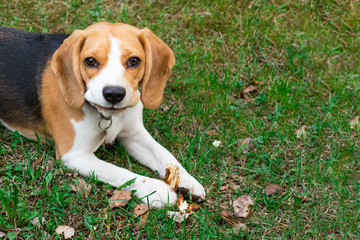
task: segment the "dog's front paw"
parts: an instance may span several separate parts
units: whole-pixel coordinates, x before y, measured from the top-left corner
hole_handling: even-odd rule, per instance
[[[149,204],[151,207],[156,208],[160,208],[169,205],[175,205],[177,200],[177,194],[164,182],[160,180],[148,178],[135,185],[136,192],[135,195],[142,200],[145,204]]]
[[[190,194],[191,195],[192,201],[198,202],[206,200],[205,199],[206,195],[205,191],[203,187],[197,180],[184,170],[185,171],[180,171],[179,176],[179,184],[178,188],[181,194],[182,193],[186,199],[190,198]]]

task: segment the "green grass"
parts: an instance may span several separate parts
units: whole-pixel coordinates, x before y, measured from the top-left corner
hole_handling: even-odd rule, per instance
[[[106,191],[114,188],[90,178],[84,179],[92,185],[91,195],[85,198],[71,191],[70,183],[77,176],[56,161],[52,142],[46,144],[28,140],[1,127],[0,189],[3,189],[0,208],[0,230],[13,237],[39,239],[45,231],[59,239],[55,232],[57,225],[69,225],[76,229],[75,239],[249,239],[360,239],[360,190],[359,141],[360,128],[350,128],[350,121],[359,116],[360,104],[360,2],[335,0],[275,1],[204,1],[108,1],[34,1],[4,1],[0,8],[0,25],[37,32],[70,33],[75,29],[82,29],[96,21],[124,22],[140,27],[148,27],[167,43],[176,52],[177,62],[165,93],[163,105],[157,110],[144,110],[145,125],[155,139],[171,151],[191,174],[195,175],[205,187],[207,196],[202,209],[181,225],[166,217],[166,209],[152,210],[147,224],[142,228],[136,228],[138,218],[131,214],[137,200],[132,201],[128,207],[115,210],[107,219],[101,212],[108,205]],[[248,227],[243,231],[234,231],[231,225],[221,219],[221,210],[232,212],[231,200],[248,193],[255,202],[250,217],[241,220]],[[116,145],[98,149],[97,153],[100,157],[141,174],[152,176],[157,175],[140,165]],[[281,197],[269,197],[261,192],[268,183],[274,183],[282,187]],[[251,95],[252,100],[242,100],[240,91],[255,81],[259,82],[259,90]],[[251,148],[244,154],[239,144],[247,137],[251,138]],[[30,223],[35,216],[45,219],[41,231]],[[298,138],[295,131],[305,126],[306,135]],[[219,139],[223,144],[216,149],[211,143]],[[125,220],[123,226],[115,226],[120,217]],[[220,190],[224,186],[229,186],[228,190]]]

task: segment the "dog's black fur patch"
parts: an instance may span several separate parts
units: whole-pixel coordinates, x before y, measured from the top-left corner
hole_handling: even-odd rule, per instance
[[[31,127],[33,123],[39,123],[42,121],[41,112],[40,98],[42,75],[44,69],[56,50],[68,36],[63,34],[51,34],[33,33],[4,27],[0,27],[0,119],[9,123],[25,127]]]

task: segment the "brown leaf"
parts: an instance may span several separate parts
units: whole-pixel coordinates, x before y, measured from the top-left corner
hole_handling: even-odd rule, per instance
[[[243,223],[239,221],[237,222],[233,225],[233,230],[246,230],[246,226],[245,223]]]
[[[64,234],[64,239],[68,239],[73,237],[75,232],[74,228],[68,227],[70,226],[61,225],[57,227],[56,232],[56,233],[60,235],[63,234]]]
[[[267,185],[263,191],[263,193],[264,193],[268,196],[270,196],[278,192],[281,189],[278,185],[271,183],[268,185]]]
[[[8,235],[5,233],[0,231],[0,237],[6,237]]]
[[[238,218],[236,218],[229,213],[225,210],[223,210],[221,214],[222,217],[225,221],[226,222],[232,226],[233,230],[238,231],[236,230],[242,229],[246,229],[246,225],[244,223],[240,222]]]
[[[138,229],[142,229],[147,223],[148,215],[149,217],[149,212],[146,212],[146,213],[142,215],[139,217],[140,219],[141,220],[136,223],[136,228]]]
[[[109,207],[111,208],[118,207],[122,207],[127,205],[129,201],[132,197],[131,196],[131,191],[123,190],[115,190],[113,194],[109,199]]]
[[[72,192],[73,191],[79,193],[84,197],[88,197],[91,191],[91,185],[87,183],[82,179],[77,179],[72,183],[74,184],[70,184]]]
[[[236,220],[235,220],[233,216],[229,214],[226,210],[223,210],[221,213],[222,218],[229,224],[233,225]]]
[[[177,190],[179,183],[179,167],[175,165],[171,164],[168,164],[165,171],[165,183],[169,184],[170,186],[173,190]]]
[[[217,134],[217,130],[213,129],[215,130],[209,130],[205,133],[207,134],[205,135],[212,136]]]
[[[233,205],[234,215],[237,217],[242,217],[244,218],[249,216],[250,212],[250,206],[253,206],[254,204],[252,200],[249,195],[244,195],[234,200]]]
[[[250,93],[253,92],[257,91],[258,89],[258,85],[259,85],[258,81],[254,80],[256,81],[254,81],[250,84],[245,87],[240,93],[240,97],[241,97],[246,100],[251,100],[250,97],[251,96]]]
[[[222,191],[226,191],[230,189],[229,185],[225,185],[223,186],[218,190]]]
[[[169,217],[173,218],[173,220],[179,223],[181,223],[191,215],[188,213],[183,213],[175,211],[168,211],[167,214]]]
[[[258,88],[259,87],[251,84],[249,85],[244,89],[241,91],[244,93],[249,93],[257,90]]]
[[[42,226],[45,222],[45,220],[46,219],[42,218],[42,223],[40,223],[39,217],[35,217],[31,222],[33,226],[34,225],[36,228],[40,229],[38,228],[41,228],[41,224]]]
[[[134,212],[134,213],[136,216],[140,216],[143,215],[148,212],[149,209],[147,204],[139,204],[135,207]]]
[[[140,204],[135,207],[134,212],[135,215],[139,216],[140,220],[136,223],[136,228],[139,229],[143,228],[147,221],[149,215],[148,206],[145,204]]]

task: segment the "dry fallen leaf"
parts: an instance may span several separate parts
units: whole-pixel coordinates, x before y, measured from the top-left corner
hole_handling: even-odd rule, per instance
[[[182,212],[186,212],[189,206],[189,204],[185,201],[183,201],[178,207],[181,213]]]
[[[41,224],[42,226],[45,222],[45,220],[46,219],[42,218],[42,223],[40,223],[39,217],[36,217],[31,221],[32,225],[36,226],[36,228],[41,228]]]
[[[41,230],[42,236],[41,240],[50,240],[51,238],[51,234],[50,234],[47,232],[43,230]]]
[[[246,230],[246,226],[245,223],[243,223],[239,221],[237,222],[233,225],[233,230]]]
[[[246,229],[246,225],[243,223],[239,221],[240,220],[236,218],[229,213],[225,210],[223,210],[221,214],[222,217],[225,221],[226,222],[232,226],[233,230],[237,231],[238,230],[244,230]]]
[[[56,233],[60,235],[63,234],[64,234],[64,239],[68,239],[73,237],[75,232],[74,228],[68,227],[70,226],[61,225],[57,227],[56,232]]]
[[[179,167],[175,165],[171,164],[168,164],[165,171],[165,183],[169,184],[170,186],[173,190],[177,190],[179,183]]]
[[[217,134],[217,130],[213,129],[214,130],[209,130],[205,133],[207,134],[205,135],[212,136]]]
[[[268,196],[270,196],[276,193],[281,189],[278,185],[271,183],[267,185],[263,191],[263,193],[264,193]]]
[[[225,185],[223,186],[218,190],[223,191],[228,191],[230,189],[229,185]]]
[[[132,197],[131,196],[131,191],[123,190],[115,190],[113,194],[109,199],[109,207],[111,208],[118,207],[122,207],[127,205],[129,201]]]
[[[176,211],[168,211],[167,214],[169,217],[173,218],[173,220],[179,223],[181,223],[186,219],[187,219],[190,214],[188,213],[183,213]]]
[[[149,215],[149,211],[148,205],[144,204],[140,204],[136,206],[134,210],[134,214],[140,218],[140,222],[139,220],[136,224],[136,228],[138,229],[143,228],[147,221]]]
[[[135,207],[134,212],[134,213],[136,216],[140,216],[143,215],[148,212],[149,209],[147,204],[139,204]]]
[[[257,91],[258,89],[257,82],[254,82],[254,84],[251,84],[247,86],[242,90],[240,94],[243,99],[248,100],[250,99],[249,94],[251,92]]]
[[[252,200],[249,195],[244,195],[239,198],[238,198],[233,201],[233,205],[234,215],[237,217],[242,217],[244,218],[249,216],[250,212],[250,206],[253,206],[254,204]]]
[[[91,191],[91,185],[87,183],[82,179],[77,179],[72,183],[74,184],[70,184],[72,192],[73,191],[79,193],[81,193],[83,197],[88,197]]]
[[[0,237],[4,237],[8,235],[7,234],[3,232],[0,231]]]
[[[234,224],[236,220],[235,220],[233,216],[225,210],[224,209],[221,213],[222,218],[228,223],[232,225]]]
[[[258,86],[256,86],[251,84],[249,85],[244,89],[242,91],[243,93],[247,93],[255,91],[258,89]]]

